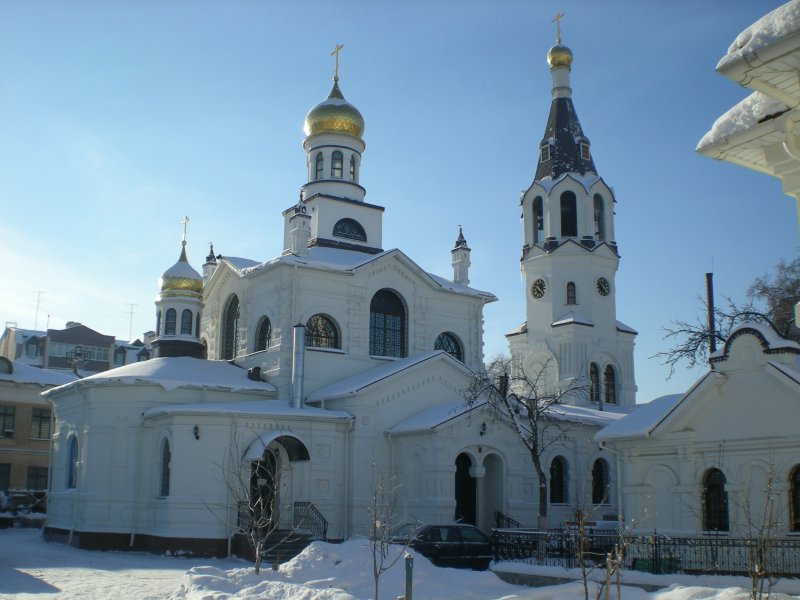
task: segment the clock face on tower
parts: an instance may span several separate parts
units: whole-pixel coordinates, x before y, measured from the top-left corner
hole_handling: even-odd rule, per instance
[[[603,277],[599,277],[596,282],[596,288],[598,293],[602,296],[608,296],[610,292],[610,284],[608,280]]]
[[[535,281],[532,285],[531,292],[534,298],[539,299],[545,295],[547,287],[545,280],[540,278]]]

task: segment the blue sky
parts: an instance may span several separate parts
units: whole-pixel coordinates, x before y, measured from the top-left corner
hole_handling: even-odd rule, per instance
[[[781,2],[741,0],[678,0],[673,2],[464,0],[358,1],[208,1],[74,2],[0,0],[0,257],[4,274],[0,290],[0,322],[34,327],[37,291],[42,290],[37,325],[61,328],[69,319],[126,339],[132,326],[133,338],[153,328],[158,276],[179,256],[182,216],[189,214],[189,259],[199,271],[211,241],[220,254],[266,260],[282,252],[282,210],[294,204],[305,178],[302,125],[306,112],[329,93],[333,62],[330,51],[341,42],[341,91],[364,115],[366,126],[361,178],[369,202],[384,206],[384,248],[400,248],[427,271],[451,277],[450,252],[460,224],[472,250],[471,285],[494,292],[501,300],[485,310],[485,355],[506,350],[504,334],[524,320],[524,295],[518,263],[522,240],[518,203],[520,192],[530,185],[550,102],[551,77],[544,58],[555,37],[553,15],[563,11],[562,39],[573,51],[573,98],[599,172],[616,193],[616,235],[622,257],[616,281],[618,318],[637,329],[636,370],[639,402],[686,388],[701,372],[680,372],[666,382],[667,369],[649,357],[664,347],[662,327],[674,318],[690,318],[696,313],[706,271],[714,270],[717,294],[741,300],[750,282],[799,250],[796,212],[775,179],[696,155],[694,145],[720,115],[748,93],[713,70],[737,33]]]

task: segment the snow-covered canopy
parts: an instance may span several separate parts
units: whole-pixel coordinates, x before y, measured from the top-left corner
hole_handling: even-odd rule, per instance
[[[43,395],[56,395],[79,386],[109,384],[138,384],[142,383],[157,384],[168,392],[183,387],[220,389],[234,391],[261,392],[272,396],[277,390],[272,384],[261,381],[248,380],[247,371],[226,361],[205,360],[186,357],[173,358],[156,358],[146,361],[139,362],[96,374],[47,391]]]
[[[800,30],[800,1],[793,0],[772,11],[748,27],[738,35],[728,49],[727,54],[718,62],[717,69],[721,69],[747,55],[756,53],[760,50],[775,43],[782,38]]]
[[[755,92],[734,106],[716,120],[710,131],[703,136],[696,147],[697,152],[702,152],[711,146],[724,142],[729,138],[739,133],[749,130],[769,117],[778,115],[788,110],[787,105],[775,99],[760,92]]]

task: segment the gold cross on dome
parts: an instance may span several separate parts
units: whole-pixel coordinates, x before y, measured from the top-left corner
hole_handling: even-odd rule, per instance
[[[333,51],[330,54],[335,57],[334,79],[338,81],[339,58],[339,52],[343,49],[343,45],[337,44]]]
[[[557,13],[553,20],[550,22],[554,22],[556,23],[557,31],[557,37],[556,41],[557,45],[561,45],[560,22],[561,18],[562,18],[566,15],[563,13]]]
[[[186,242],[187,225],[189,220],[188,215],[185,215],[181,222],[183,226],[183,230],[182,243],[185,244]]]

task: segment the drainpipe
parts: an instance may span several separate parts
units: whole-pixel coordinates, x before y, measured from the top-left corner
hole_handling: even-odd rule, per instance
[[[292,404],[294,408],[302,409],[303,399],[304,361],[304,343],[305,327],[301,322],[293,327],[293,358],[291,379],[292,389]]]

